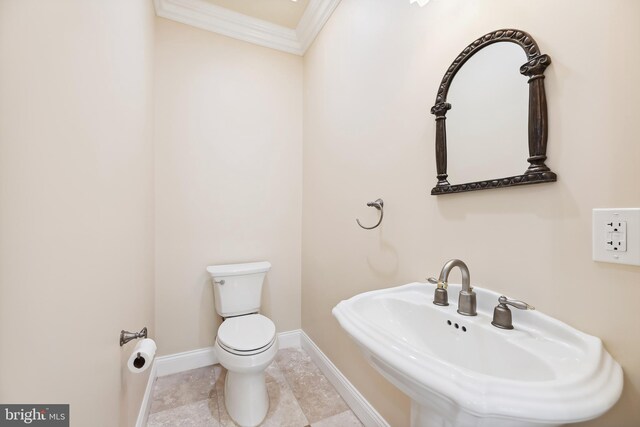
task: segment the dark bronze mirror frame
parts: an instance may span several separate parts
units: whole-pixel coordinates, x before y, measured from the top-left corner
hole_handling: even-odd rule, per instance
[[[557,175],[545,165],[548,131],[546,98],[544,84],[544,71],[551,62],[549,55],[541,54],[537,44],[528,33],[514,29],[500,29],[482,36],[466,47],[456,58],[446,72],[439,87],[435,103],[430,112],[436,116],[436,146],[437,184],[431,191],[432,196],[478,190],[557,181]],[[529,156],[527,160],[530,164],[524,174],[510,177],[452,185],[447,180],[446,112],[452,107],[446,101],[449,88],[454,77],[468,59],[485,47],[498,42],[510,42],[519,45],[525,52],[528,61],[520,67],[520,73],[528,77],[529,93],[528,140]]]

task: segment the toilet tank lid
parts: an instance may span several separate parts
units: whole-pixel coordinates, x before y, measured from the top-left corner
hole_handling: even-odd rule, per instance
[[[208,266],[207,269],[211,276],[216,277],[220,277],[240,275],[268,272],[272,265],[266,261],[261,262],[243,263],[236,264],[218,265]]]

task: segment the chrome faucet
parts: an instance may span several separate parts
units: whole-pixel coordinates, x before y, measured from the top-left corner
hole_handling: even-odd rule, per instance
[[[470,274],[467,266],[463,261],[456,259],[451,259],[443,267],[437,281],[433,278],[428,279],[429,282],[437,285],[434,295],[434,304],[444,306],[448,305],[447,283],[450,272],[455,267],[459,267],[462,275],[462,288],[459,294],[458,309],[458,313],[469,316],[474,316],[477,314],[476,309],[476,294],[470,284]]]

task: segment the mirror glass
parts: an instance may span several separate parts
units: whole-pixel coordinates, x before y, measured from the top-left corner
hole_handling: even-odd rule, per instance
[[[452,80],[447,99],[452,106],[447,114],[446,124],[448,180],[452,185],[523,174],[528,166],[528,118],[529,88],[527,77],[520,74],[519,68],[528,60],[521,47],[513,43],[502,42],[487,46],[479,51],[466,62]]]

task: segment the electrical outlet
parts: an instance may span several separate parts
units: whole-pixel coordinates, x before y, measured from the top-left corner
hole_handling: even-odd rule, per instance
[[[626,242],[627,238],[626,221],[619,220],[613,220],[605,224],[605,247],[607,251],[620,252],[626,252],[627,247]]]
[[[593,260],[598,261],[623,264],[636,265],[640,266],[640,208],[621,208],[619,209],[593,209],[592,232]]]

